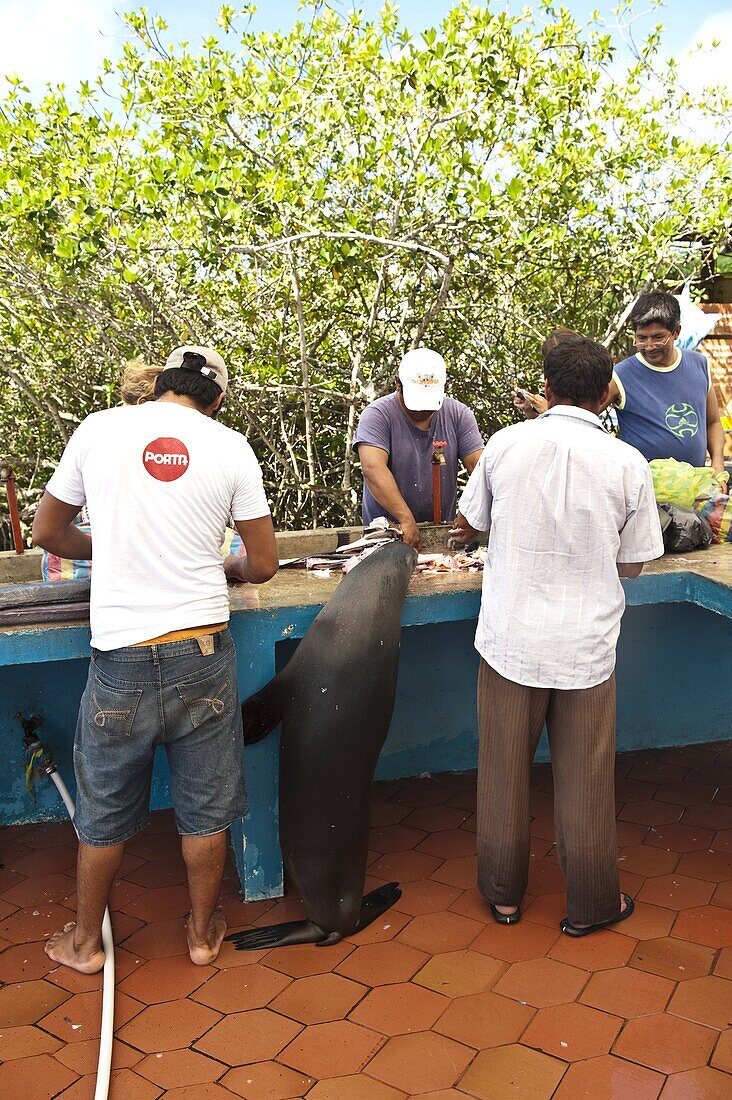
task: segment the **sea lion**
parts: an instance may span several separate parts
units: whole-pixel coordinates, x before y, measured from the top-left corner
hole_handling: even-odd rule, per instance
[[[285,669],[242,706],[246,742],[255,743],[282,721],[280,757],[280,834],[285,867],[306,906],[307,919],[229,935],[238,950],[255,950],[302,943],[332,944],[369,924],[401,897],[397,882],[388,884],[363,896],[367,857],[371,789],[377,759],[389,729],[395,701],[403,602],[417,558],[415,550],[399,540],[373,552],[348,573],[310,627]]]

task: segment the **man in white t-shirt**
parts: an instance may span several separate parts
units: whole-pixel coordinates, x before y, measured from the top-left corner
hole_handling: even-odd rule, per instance
[[[499,924],[516,923],[527,883],[530,834],[529,797],[530,769],[542,728],[547,724],[554,776],[557,852],[567,885],[568,917],[559,925],[565,934],[579,937],[631,915],[634,902],[619,892],[614,794],[615,715],[615,650],[625,601],[620,577],[638,577],[645,561],[662,556],[663,544],[649,467],[640,452],[605,433],[597,414],[607,398],[613,366],[606,348],[579,336],[565,338],[545,358],[547,411],[535,420],[505,428],[492,436],[461,498],[454,536],[468,542],[479,531],[491,531],[475,645],[481,657],[478,682],[479,762],[478,791],[478,884]]]
[[[226,853],[226,829],[245,812],[243,741],[234,646],[228,628],[227,579],[261,584],[273,576],[278,566],[274,532],[258,463],[245,438],[215,421],[229,381],[219,353],[207,348],[181,347],[172,352],[155,383],[156,400],[139,406],[114,408],[90,415],[73,434],[40,503],[33,527],[34,543],[66,559],[93,558],[90,607],[92,658],[73,743],[77,794],[74,823],[79,837],[77,921],[49,939],[45,950],[53,960],[90,974],[104,966],[100,924],[127,840],[147,825],[153,757],[158,744],[165,749],[170,769],[172,796],[191,897],[187,934],[191,961],[204,966],[217,956],[227,926],[216,906]],[[247,557],[222,560],[219,551],[230,515],[244,543]],[[86,504],[93,536],[82,533],[72,522]]]

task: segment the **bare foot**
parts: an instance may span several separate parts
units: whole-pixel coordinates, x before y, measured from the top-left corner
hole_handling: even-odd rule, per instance
[[[494,907],[500,914],[505,915],[512,915],[516,913],[518,909],[518,906],[513,906],[495,905]]]
[[[627,907],[627,903],[625,899],[625,896],[622,892],[620,895],[620,914],[622,915],[625,911]],[[591,926],[588,924],[578,924],[574,926],[578,928],[584,928]]]
[[[192,923],[190,912],[185,922],[190,958],[193,963],[201,966],[210,964],[216,959],[219,953],[227,927],[222,907],[214,910],[209,927],[204,937],[197,939]]]
[[[84,974],[93,974],[103,969],[105,958],[104,952],[99,947],[77,947],[74,942],[75,922],[67,923],[63,930],[52,935],[46,943],[44,949],[46,953],[53,961],[76,970]]]

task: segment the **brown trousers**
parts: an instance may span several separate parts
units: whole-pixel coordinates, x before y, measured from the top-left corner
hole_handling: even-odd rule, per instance
[[[616,701],[614,674],[602,684],[585,690],[563,690],[526,687],[503,678],[481,658],[477,694],[480,743],[478,782],[478,887],[490,903],[508,906],[520,904],[527,887],[530,853],[530,772],[540,734],[546,721],[553,768],[556,841],[558,860],[567,885],[567,915],[571,923],[587,924],[613,918],[620,911],[614,788]]]

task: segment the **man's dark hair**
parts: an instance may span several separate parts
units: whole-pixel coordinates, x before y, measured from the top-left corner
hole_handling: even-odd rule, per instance
[[[552,332],[543,342],[541,348],[541,352],[542,360],[544,360],[550,350],[566,339],[577,337],[581,335],[575,331],[565,327],[560,327]]]
[[[544,373],[554,395],[559,400],[579,406],[599,402],[611,380],[613,368],[611,356],[605,347],[595,341],[579,336],[565,338],[549,350],[544,361]]]
[[[191,355],[191,366],[186,365],[185,359],[182,367],[163,370],[156,378],[154,393],[156,399],[169,391],[177,396],[186,396],[192,399],[200,411],[208,409],[222,392],[221,388],[212,380],[199,373],[199,368],[192,361],[200,358],[205,366],[205,360],[203,356]]]
[[[640,295],[632,309],[630,316],[630,322],[634,331],[651,324],[657,324],[672,333],[680,323],[680,306],[678,300],[671,294],[660,291],[655,291]]]

